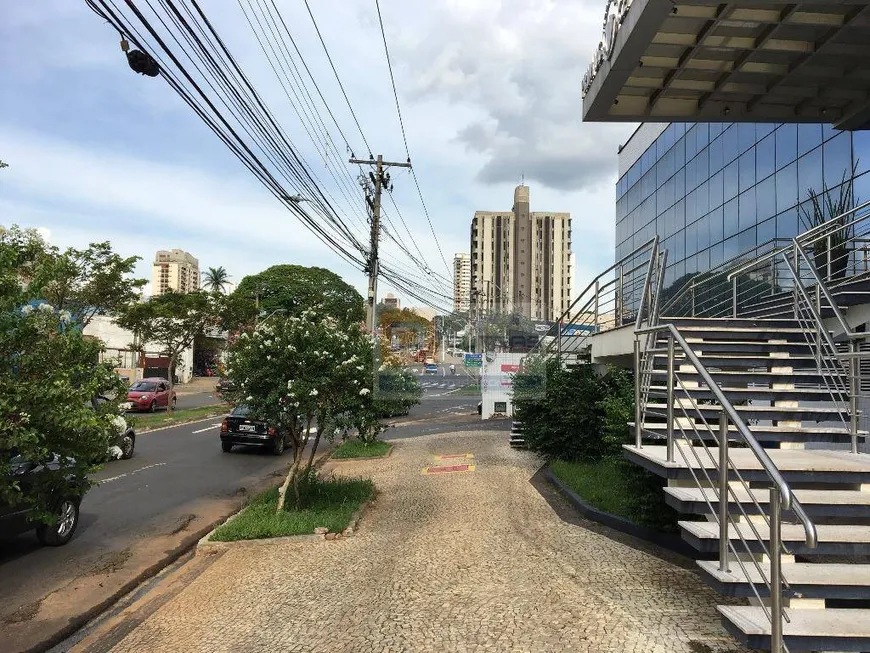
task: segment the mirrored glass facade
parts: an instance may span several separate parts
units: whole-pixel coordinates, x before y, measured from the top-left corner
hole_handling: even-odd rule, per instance
[[[807,228],[798,206],[806,201],[809,188],[821,193],[824,185],[833,193],[839,193],[842,182],[853,175],[856,204],[870,199],[870,132],[839,132],[824,124],[791,124],[713,123],[691,124],[670,124],[616,183],[616,260],[622,257],[657,234],[668,252],[668,267],[665,279],[666,288],[687,275],[704,272],[734,257],[755,250],[761,250],[774,239],[790,239]]]

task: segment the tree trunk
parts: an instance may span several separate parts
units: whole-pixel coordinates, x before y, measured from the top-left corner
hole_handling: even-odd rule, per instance
[[[306,473],[310,472],[318,446],[321,435],[323,428],[321,424],[318,424],[317,431],[311,450],[306,468]]]
[[[168,393],[166,410],[168,415],[174,410],[173,401],[172,402],[174,387],[174,367],[177,354],[173,352],[170,356],[168,374],[169,391]]]

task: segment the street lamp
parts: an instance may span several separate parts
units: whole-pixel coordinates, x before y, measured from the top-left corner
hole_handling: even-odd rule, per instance
[[[258,313],[257,318],[258,318],[257,323],[255,325],[255,329],[262,325],[277,313],[286,313],[286,309],[283,308],[279,308],[267,314],[265,311]],[[261,320],[259,318],[263,318]]]

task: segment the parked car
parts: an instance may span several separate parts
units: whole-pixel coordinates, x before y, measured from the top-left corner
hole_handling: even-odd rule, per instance
[[[227,453],[231,452],[234,445],[248,445],[269,448],[274,455],[282,455],[286,446],[291,443],[288,432],[280,433],[276,427],[266,425],[265,421],[259,420],[251,416],[248,406],[240,405],[222,420],[220,427],[220,437],[222,450]]]
[[[219,394],[221,394],[225,392],[234,390],[236,387],[234,383],[230,379],[221,378],[215,387],[215,391]]]
[[[433,363],[428,363],[424,365],[424,374],[438,374],[438,368],[437,364]]]
[[[175,407],[177,399],[174,389],[170,397],[168,380],[162,378],[154,377],[143,379],[133,384],[128,391],[127,402],[122,404],[122,408],[132,411],[147,411],[154,412],[159,408]]]
[[[48,502],[55,517],[53,521],[47,524],[34,518],[33,510],[27,502],[11,505],[0,501],[0,537],[10,537],[35,529],[38,539],[43,545],[58,546],[65,544],[72,538],[79,521],[79,508],[82,497],[81,484],[71,475],[65,477],[62,473],[57,475],[62,482],[52,486]],[[55,473],[64,467],[58,456],[46,464],[37,464],[29,462],[19,455],[12,455],[11,460],[11,471],[25,497],[33,492],[40,475]]]
[[[132,457],[134,452],[136,435],[135,431],[121,415],[117,416],[118,434],[110,446],[107,452],[107,459],[128,459]],[[96,411],[99,407],[110,400],[104,396],[95,396],[92,401],[92,405]]]

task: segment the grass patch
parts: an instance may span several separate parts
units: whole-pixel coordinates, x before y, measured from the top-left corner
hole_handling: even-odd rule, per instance
[[[229,408],[225,403],[194,408],[143,414],[128,414],[124,417],[137,429],[149,429],[176,424],[217,415],[223,415],[229,412]]]
[[[288,497],[288,509],[276,514],[278,494],[277,488],[261,493],[233,520],[219,527],[211,537],[212,541],[233,541],[305,534],[312,534],[316,527],[326,527],[331,532],[339,533],[347,527],[353,515],[361,505],[374,495],[374,486],[371,480],[338,478],[333,477],[328,479],[313,478],[301,486],[301,509],[292,508],[292,498]]]
[[[466,385],[451,391],[447,394],[451,394],[463,396],[481,395],[481,387],[479,383],[472,384]]]
[[[626,485],[622,469],[618,461],[604,460],[596,463],[570,462],[555,460],[551,463],[551,470],[556,477],[592,506],[600,510],[637,522],[637,517],[632,509],[630,498],[626,490]]]
[[[340,444],[332,454],[332,458],[341,459],[368,458],[372,458],[385,456],[390,450],[392,445],[384,441],[376,440],[373,442],[364,442],[356,438],[346,440]]]

